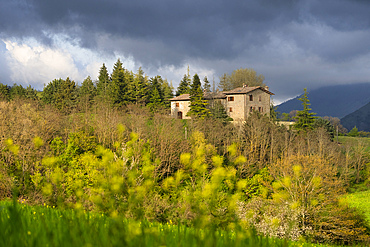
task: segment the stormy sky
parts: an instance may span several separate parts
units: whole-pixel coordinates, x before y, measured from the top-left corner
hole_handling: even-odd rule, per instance
[[[313,89],[326,85],[370,82],[370,1],[352,0],[208,0],[136,0],[0,0],[0,82],[9,85],[15,83],[40,89],[53,79],[69,77],[80,83],[89,75],[95,80],[102,63],[106,64],[110,72],[116,60],[120,58],[126,68],[135,72],[141,66],[148,76],[160,75],[173,83],[177,87],[189,64],[191,76],[198,72],[201,78],[206,77],[217,84],[221,75],[239,68],[252,68],[265,76],[265,82],[275,94],[274,101],[278,103],[302,93],[304,88]]]

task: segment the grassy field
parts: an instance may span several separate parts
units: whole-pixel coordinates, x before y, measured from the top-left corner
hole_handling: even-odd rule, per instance
[[[22,204],[9,202],[2,202],[0,205],[0,246],[221,246],[303,246],[325,246],[323,245],[316,245],[300,242],[292,242],[285,240],[268,238],[259,236],[254,233],[239,229],[224,231],[212,229],[200,229],[183,226],[179,226],[172,224],[162,224],[146,222],[139,222],[122,219],[113,219],[100,214],[94,214],[78,211],[66,210],[62,211],[48,207],[33,206],[33,207]]]
[[[347,145],[355,146],[359,144],[364,145],[362,146],[367,146],[367,151],[370,151],[370,138],[364,137],[355,137],[343,136],[339,136],[338,139],[339,143],[340,143],[343,145]]]
[[[350,194],[345,197],[346,201],[348,202],[350,206],[355,208],[364,213],[364,215],[365,215],[369,225],[370,225],[370,190],[368,191],[363,191]]]

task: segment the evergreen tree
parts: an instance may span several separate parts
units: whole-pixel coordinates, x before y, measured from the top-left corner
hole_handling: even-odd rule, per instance
[[[301,98],[298,99],[301,101],[302,101],[303,110],[302,111],[298,111],[296,117],[295,116],[296,121],[294,125],[294,128],[298,130],[304,130],[313,129],[313,125],[316,117],[313,115],[317,114],[309,111],[313,110],[309,108],[310,105],[309,100],[307,96],[307,90],[305,87],[304,92],[304,93]]]
[[[134,77],[134,83],[133,83],[135,87],[135,100],[136,104],[138,104],[142,105],[147,103],[148,102],[149,94],[148,85],[146,81],[146,76],[145,78],[144,72],[141,67],[140,67]]]
[[[168,107],[170,106],[170,102],[169,99],[173,98],[173,87],[171,82],[171,84],[170,86],[167,80],[163,80],[162,87],[164,103],[164,105]]]
[[[99,71],[98,81],[96,86],[97,90],[97,95],[103,96],[104,95],[105,97],[108,93],[108,91],[110,80],[109,74],[107,69],[104,63],[103,64]]]
[[[63,112],[65,113],[69,113],[75,106],[77,97],[77,91],[76,84],[75,82],[70,80],[68,76],[66,80],[61,80],[61,83],[59,84],[59,88],[57,88],[55,95],[54,102],[55,106]]]
[[[349,131],[347,135],[351,137],[358,137],[359,136],[359,132],[357,127],[356,126],[354,127]]]
[[[208,104],[207,102],[204,98],[202,89],[201,88],[201,83],[198,75],[196,73],[193,78],[193,82],[191,86],[190,93],[190,109],[187,115],[192,117],[204,119],[205,118],[211,116],[210,110],[206,108]]]
[[[111,78],[112,78],[111,85],[109,88],[109,94],[111,101],[113,105],[120,106],[124,105],[128,103],[128,99],[127,92],[128,87],[127,83],[125,79],[125,71],[120,60],[121,59],[118,59],[114,66]]]
[[[211,109],[210,107],[210,112],[213,117],[220,120],[225,123],[233,120],[232,118],[228,116],[225,108],[220,101],[216,100],[213,103]]]
[[[163,93],[161,85],[162,81],[162,79],[160,76],[156,76],[153,78],[151,78],[150,83],[150,93],[148,107],[153,111],[155,111],[161,107],[164,106],[164,100]]]
[[[219,89],[222,91],[227,91],[232,89],[232,87],[229,79],[227,74],[225,72],[220,78]]]
[[[8,86],[1,83],[0,84],[0,100],[9,100],[10,98],[10,94],[9,90],[10,91]]]
[[[176,96],[178,96],[184,94],[189,94],[190,92],[190,88],[189,79],[188,75],[185,74],[179,85],[179,86],[176,92]]]
[[[132,71],[125,70],[125,80],[127,84],[127,89],[125,93],[126,99],[125,98],[126,103],[136,103],[136,94],[137,94],[136,90],[136,86],[134,82],[134,75]]]
[[[79,89],[79,102],[84,105],[85,110],[90,107],[96,95],[97,91],[92,80],[90,76],[88,76],[83,82],[80,88]]]
[[[205,76],[203,82],[204,80],[204,83],[203,88],[205,92],[211,92],[211,87],[210,83],[207,78],[207,76]]]
[[[56,99],[56,95],[63,82],[64,81],[60,78],[61,79],[55,79],[52,81],[47,84],[49,85],[44,86],[44,88],[41,96],[42,101],[47,104],[55,104]]]
[[[17,85],[16,83],[10,88],[9,93],[10,99],[20,98],[24,98],[26,94],[26,89],[21,85]]]
[[[33,89],[29,84],[26,89],[25,97],[28,99],[30,99],[34,100],[38,99],[37,92],[35,89]]]

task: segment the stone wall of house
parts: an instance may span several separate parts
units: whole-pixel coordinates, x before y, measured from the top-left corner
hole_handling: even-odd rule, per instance
[[[230,95],[227,95],[226,102],[226,111],[229,116],[235,121],[240,121],[245,119],[245,95],[243,94],[234,94]]]
[[[254,110],[259,112],[268,116],[270,115],[270,95],[259,89],[258,89],[246,94],[245,108],[246,114],[246,118],[251,112],[251,108]],[[252,96],[252,102],[250,99],[251,94]]]
[[[175,118],[190,119],[190,117],[186,116],[188,112],[190,109],[190,101],[171,101],[171,116]],[[180,118],[180,114],[181,112],[181,116]]]

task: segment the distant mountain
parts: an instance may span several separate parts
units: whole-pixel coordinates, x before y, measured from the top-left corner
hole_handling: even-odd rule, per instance
[[[317,113],[317,116],[329,116],[341,118],[357,110],[363,106],[370,102],[370,83],[363,83],[359,84],[343,85],[332,86],[328,86],[320,88],[315,90],[309,91],[308,97],[311,104],[312,112]],[[302,110],[303,108],[301,104],[302,102],[298,100],[299,96],[278,105],[277,111],[281,113],[288,113],[294,110]]]
[[[356,126],[360,131],[365,131],[370,132],[370,101],[369,103],[352,113],[348,115],[341,119],[341,124],[346,128],[349,130]]]

